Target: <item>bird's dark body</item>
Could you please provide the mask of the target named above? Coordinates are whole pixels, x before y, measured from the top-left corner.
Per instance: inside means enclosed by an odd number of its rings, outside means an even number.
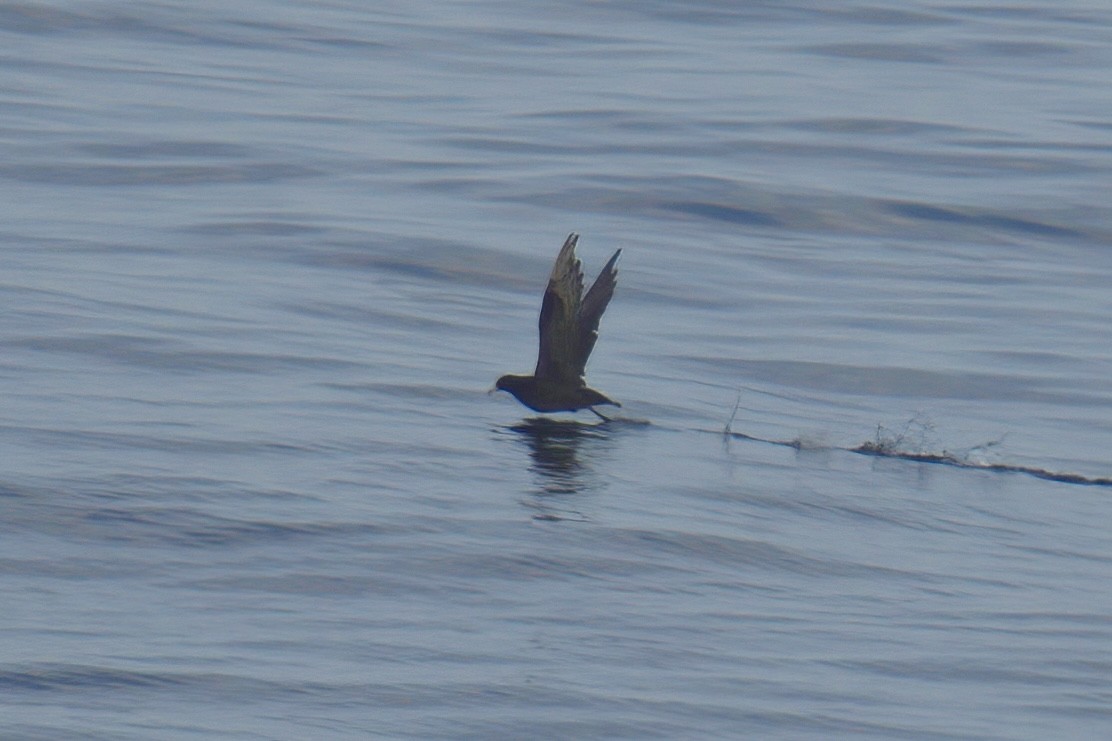
[[[574,389],[569,389],[562,384],[555,383],[531,376],[505,375],[498,380],[497,387],[510,393],[524,405],[536,411],[546,413],[578,410],[600,405],[622,406],[601,393],[584,385]]]
[[[533,375],[505,375],[498,379],[496,388],[510,393],[524,405],[539,412],[575,411],[586,408],[602,416],[593,407],[601,405],[621,406],[600,392],[587,387],[584,376],[586,363],[597,339],[599,322],[613,294],[616,283],[616,262],[622,250],[615,252],[584,296],[582,266],[575,254],[578,235],[573,232],[567,239],[557,258],[545,292],[539,319],[539,348],[537,365]]]

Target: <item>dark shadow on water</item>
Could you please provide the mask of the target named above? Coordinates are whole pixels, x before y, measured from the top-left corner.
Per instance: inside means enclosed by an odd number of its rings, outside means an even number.
[[[584,444],[588,445],[588,457],[593,443],[607,438],[609,422],[585,423],[573,420],[561,420],[546,418],[530,418],[509,427],[527,447],[532,463],[530,469],[542,477],[546,494],[570,494],[579,492],[583,485],[584,465],[580,458],[580,451]]]
[[[538,486],[527,505],[535,510],[533,517],[539,520],[586,520],[581,512],[568,508],[575,503],[573,497],[598,490],[603,484],[594,477],[592,465],[608,447],[616,434],[633,426],[641,427],[647,423],[614,419],[609,421],[585,422],[576,420],[535,417],[507,427],[526,448],[530,458],[530,470],[537,476]]]

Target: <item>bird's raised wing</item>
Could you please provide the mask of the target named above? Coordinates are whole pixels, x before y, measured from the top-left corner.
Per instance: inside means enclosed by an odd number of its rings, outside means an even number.
[[[534,375],[538,378],[563,382],[578,382],[581,373],[577,370],[575,361],[578,343],[578,329],[577,318],[583,290],[582,267],[574,252],[579,235],[572,233],[567,238],[556,260],[543,298],[539,321],[539,349],[538,360]]]
[[[578,235],[572,232],[565,242],[557,258],[543,299],[539,322],[540,344],[535,377],[548,380],[582,385],[586,362],[595,344],[600,317],[613,294],[616,274],[615,264],[621,250],[615,253],[584,298],[582,266],[575,254]]]
[[[616,263],[621,253],[620,249],[613,254],[583,298],[579,311],[578,324],[579,345],[576,361],[580,376],[583,375],[587,361],[598,337],[598,329],[601,317],[613,295],[616,284]]]

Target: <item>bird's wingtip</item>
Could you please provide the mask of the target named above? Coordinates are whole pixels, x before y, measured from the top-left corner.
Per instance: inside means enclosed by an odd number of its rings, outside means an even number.
[[[614,271],[617,262],[622,252],[622,248],[618,248],[606,264],[603,269],[603,273],[611,271]]]

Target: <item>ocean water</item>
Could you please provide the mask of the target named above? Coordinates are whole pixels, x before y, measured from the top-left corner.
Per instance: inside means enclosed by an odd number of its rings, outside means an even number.
[[[1038,739],[1112,736],[1112,178],[1112,9],[1098,2],[861,3],[601,2],[538,3],[32,2],[0,7],[0,514],[0,735],[5,739],[723,738]],[[606,425],[587,413],[541,418],[490,387],[499,375],[533,368],[540,298],[556,251],[575,230],[588,279],[621,247],[618,286],[588,370],[590,383],[624,404]]]

